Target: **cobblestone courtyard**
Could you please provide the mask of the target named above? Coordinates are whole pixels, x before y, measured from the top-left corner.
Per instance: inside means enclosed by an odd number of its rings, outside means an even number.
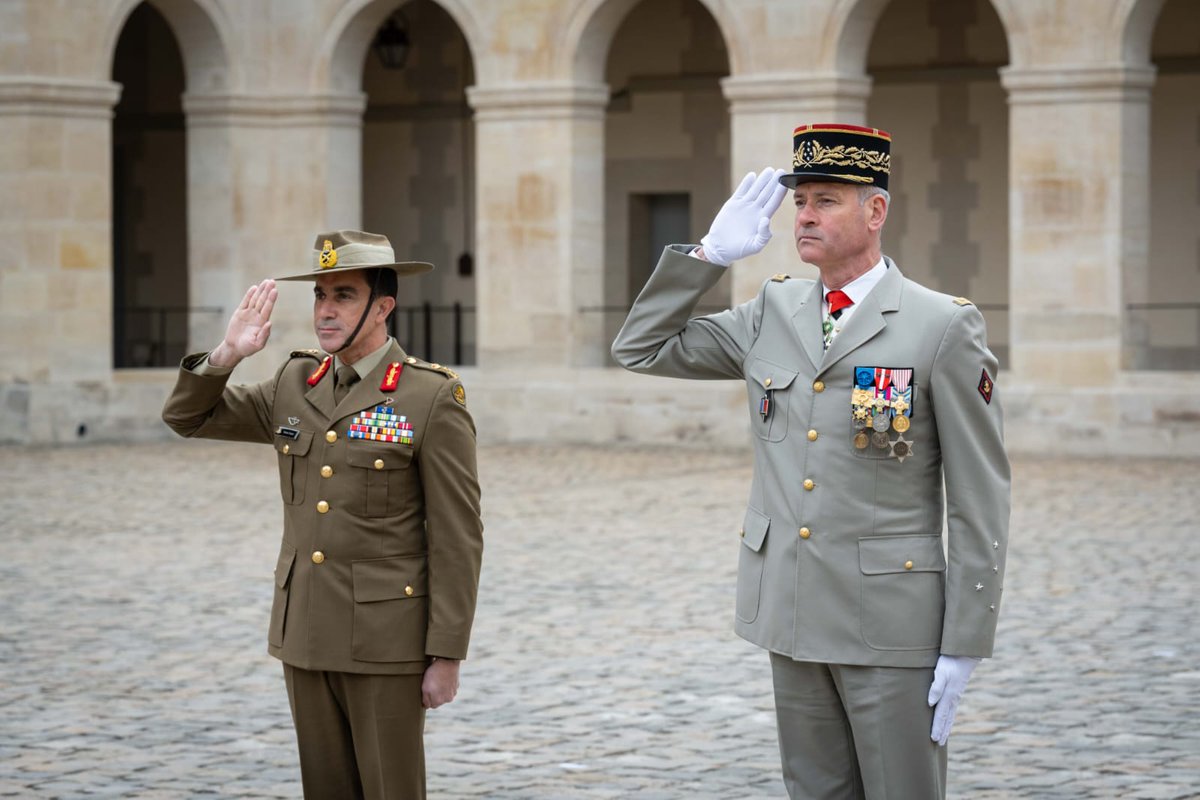
[[[572,800],[576,798],[782,798],[767,657],[731,634],[738,527],[749,484],[749,452],[586,448],[489,447],[481,451],[487,545],[476,630],[458,701],[429,714],[427,737],[431,797]],[[149,445],[68,449],[0,448],[0,797],[299,798],[298,770],[280,667],[264,650],[281,514],[273,452],[265,447],[180,441]],[[1017,460],[1007,588],[995,655],[973,674],[950,745],[951,798],[1200,798],[1200,486],[1197,462],[1113,460]]]

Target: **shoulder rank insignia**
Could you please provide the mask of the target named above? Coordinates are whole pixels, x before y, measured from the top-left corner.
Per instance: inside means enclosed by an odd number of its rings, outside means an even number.
[[[790,279],[791,275],[784,273],[777,273],[769,279],[773,282],[783,282]]]
[[[316,386],[329,370],[332,363],[332,356],[326,356],[317,369],[308,377],[307,382],[308,386]]]
[[[410,356],[405,359],[407,364],[423,369],[438,372],[451,379],[458,379],[458,374],[448,367],[435,363],[428,362]]]
[[[961,306],[973,305],[972,301],[965,297],[960,297],[953,298],[953,301],[956,305]]]
[[[397,388],[399,379],[404,365],[400,362],[393,362],[390,365],[379,387],[380,391],[387,392],[393,392]]]
[[[461,384],[459,384],[454,387],[453,392],[454,399],[461,405],[465,407],[466,405],[466,399],[465,390]]]

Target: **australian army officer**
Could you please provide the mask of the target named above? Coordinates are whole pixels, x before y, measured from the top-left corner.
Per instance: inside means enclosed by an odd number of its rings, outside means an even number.
[[[277,453],[285,515],[268,636],[268,652],[281,659],[298,742],[304,794],[310,798],[424,798],[423,730],[425,710],[453,700],[458,687],[459,660],[466,657],[476,598],[482,543],[474,428],[463,387],[451,370],[407,356],[387,332],[386,321],[396,306],[397,278],[433,269],[419,262],[397,263],[387,238],[353,230],[318,235],[309,271],[279,279],[310,281],[314,284],[313,324],[321,350],[295,350],[270,379],[250,386],[228,386],[231,369],[266,345],[277,291],[271,279],[249,289],[230,322],[224,339],[211,353],[186,356],[162,417],[181,436],[268,443]]]

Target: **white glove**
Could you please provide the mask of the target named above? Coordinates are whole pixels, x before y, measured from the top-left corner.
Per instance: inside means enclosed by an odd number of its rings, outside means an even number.
[[[748,172],[731,197],[724,204],[713,221],[707,234],[700,240],[707,261],[727,267],[734,261],[760,252],[771,238],[770,219],[779,207],[788,189],[778,181],[785,171],[767,167],[759,174]]]
[[[981,659],[975,657],[940,655],[936,665],[934,679],[928,694],[927,702],[930,707],[936,706],[930,738],[942,747],[947,743],[955,717],[956,711],[970,676]]]

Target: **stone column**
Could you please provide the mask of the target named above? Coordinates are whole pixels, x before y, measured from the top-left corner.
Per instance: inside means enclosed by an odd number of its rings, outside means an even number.
[[[485,368],[523,364],[554,368],[605,365],[610,343],[603,338],[602,314],[580,310],[603,302],[603,140],[608,88],[601,84],[533,83],[503,86],[481,86],[468,89],[468,100],[475,111],[477,182],[478,363]]]
[[[1018,383],[1047,388],[1112,387],[1122,366],[1122,334],[1125,298],[1144,296],[1148,253],[1149,103],[1154,69],[1113,64],[1003,69],[1001,78],[1010,102],[1010,315],[1012,371]]]
[[[189,349],[208,349],[219,341],[230,313],[250,285],[272,275],[303,270],[309,261],[312,238],[321,230],[361,226],[361,128],[366,99],[362,93],[299,95],[189,94],[183,96],[188,128],[189,265],[192,305],[221,311],[192,314]],[[314,346],[309,314],[311,286],[281,285],[281,300],[275,312],[270,353],[246,363],[238,377],[247,380],[268,376],[278,364],[278,357],[292,348]]]
[[[834,122],[865,125],[866,104],[871,84],[870,78],[859,75],[793,73],[785,74],[732,76],[721,81],[725,96],[730,103],[731,123],[731,191],[748,171],[758,171],[768,165],[790,171],[792,160],[792,131],[801,124]],[[799,260],[792,238],[794,212],[789,196],[772,221],[773,240],[763,253],[734,267],[732,297],[734,304],[754,297],[765,278],[783,271],[794,276],[816,277],[816,269]]]
[[[6,345],[0,355],[0,441],[75,440],[78,414],[62,417],[56,422],[31,399],[33,386],[108,379],[112,360],[111,118],[121,87],[108,81],[81,81],[29,76],[0,77],[0,239],[0,338]],[[49,431],[54,424],[63,430]]]

